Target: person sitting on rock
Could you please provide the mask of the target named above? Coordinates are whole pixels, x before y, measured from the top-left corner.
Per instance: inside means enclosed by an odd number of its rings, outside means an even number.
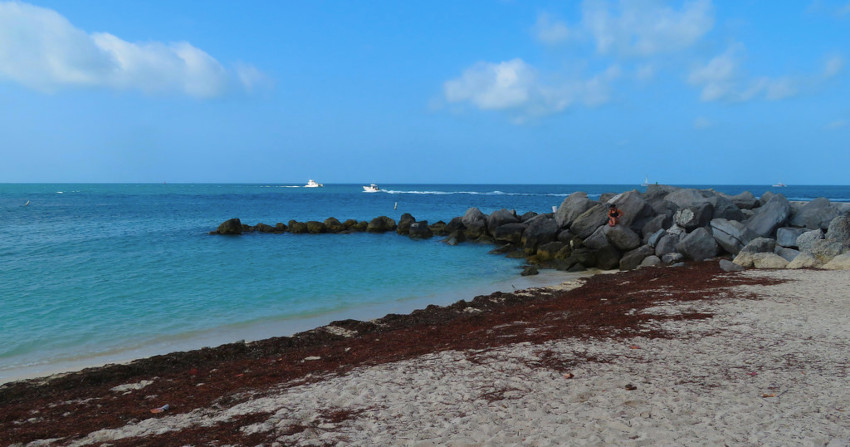
[[[608,225],[612,227],[616,225],[619,219],[622,215],[622,211],[618,209],[614,203],[609,204],[608,219]]]

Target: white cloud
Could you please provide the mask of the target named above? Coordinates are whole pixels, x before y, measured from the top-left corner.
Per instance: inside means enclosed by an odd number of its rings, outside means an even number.
[[[444,85],[445,98],[450,102],[457,102],[468,101],[482,109],[504,109],[516,107],[528,103],[534,93],[536,76],[533,69],[522,60],[517,58],[510,61],[495,64],[481,62],[464,71],[460,78],[448,81]]]
[[[465,70],[459,78],[447,81],[444,85],[444,94],[447,101],[453,103],[468,103],[482,110],[507,110],[524,117],[541,116],[559,112],[576,103],[580,103],[589,106],[597,106],[610,101],[610,84],[622,75],[619,66],[612,66],[600,73],[587,79],[574,79],[544,82],[534,68],[521,59],[514,59],[509,61],[497,63],[481,62]]]
[[[712,101],[722,99],[731,95],[735,87],[734,83],[737,67],[737,60],[743,48],[741,45],[735,45],[724,53],[711,59],[706,65],[695,68],[689,75],[688,82],[694,85],[700,85],[703,87],[701,99],[705,101]]]
[[[650,64],[643,64],[645,65],[638,66],[636,72],[636,78],[641,81],[646,81],[650,80],[655,77],[656,70],[654,66]]]
[[[240,82],[249,93],[260,90],[267,90],[272,88],[275,82],[266,74],[252,65],[243,63],[238,63],[236,66],[236,73]]]
[[[538,19],[534,27],[535,34],[540,41],[549,44],[556,44],[567,40],[570,36],[570,32],[566,24],[561,21],[551,19],[549,15],[544,13],[538,14]]]
[[[710,0],[697,0],[684,3],[680,10],[676,10],[659,1],[651,0],[620,0],[615,7],[607,0],[586,0],[583,5],[582,18],[580,28],[592,36],[595,41],[597,51],[602,54],[614,52],[625,55],[646,56],[677,51],[692,46],[714,26],[713,7]]]
[[[0,76],[40,91],[52,92],[69,87],[100,87],[116,89],[134,89],[149,93],[178,93],[201,98],[215,97],[225,93],[230,83],[237,81],[234,76],[210,55],[186,42],[166,43],[155,42],[131,43],[109,33],[88,33],[76,27],[56,11],[18,2],[2,2],[0,6]],[[249,87],[242,78],[243,85]]]
[[[687,79],[690,84],[701,87],[701,101],[717,101],[740,102],[761,98],[769,100],[778,100],[790,97],[798,94],[803,80],[786,77],[775,78],[765,77],[750,79],[738,68],[746,54],[743,44],[735,44],[722,54],[715,57],[706,64],[693,69]]]
[[[844,59],[840,56],[832,56],[826,63],[824,69],[824,77],[829,78],[833,77],[837,75],[842,72],[845,65]]]

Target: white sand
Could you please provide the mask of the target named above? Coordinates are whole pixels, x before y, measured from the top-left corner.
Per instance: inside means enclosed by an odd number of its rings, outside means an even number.
[[[734,295],[756,292],[763,300],[734,299],[653,307],[652,313],[707,311],[717,314],[711,319],[663,323],[663,327],[680,335],[676,340],[629,339],[586,342],[565,340],[538,345],[523,343],[485,352],[445,352],[396,363],[363,368],[313,384],[297,386],[266,394],[235,406],[151,419],[113,430],[97,431],[73,445],[89,445],[125,437],[161,433],[197,425],[210,425],[241,415],[263,412],[273,413],[263,422],[241,428],[247,432],[277,433],[278,445],[320,445],[326,443],[350,445],[472,446],[476,445],[713,446],[850,446],[850,271],[814,271],[782,270],[778,271],[748,271],[747,275],[793,279],[783,285],[742,287],[729,291]],[[571,369],[574,379],[539,365],[542,351],[552,351],[566,363],[590,355],[611,361],[607,363],[581,363]],[[334,424],[322,414],[341,409],[360,411],[355,417]],[[310,427],[291,436],[281,434],[295,425]]]

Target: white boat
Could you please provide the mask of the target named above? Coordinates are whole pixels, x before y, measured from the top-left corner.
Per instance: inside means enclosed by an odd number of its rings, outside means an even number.
[[[309,179],[307,183],[304,187],[310,188],[323,187],[323,184],[318,183],[312,179]]]
[[[641,186],[649,186],[648,177],[649,176],[645,176],[645,178]]]
[[[783,183],[776,183],[778,184],[773,184],[772,187],[786,187],[787,185]]]
[[[380,191],[380,188],[375,184],[373,183],[368,186],[363,186],[364,191],[362,192],[372,193]]]

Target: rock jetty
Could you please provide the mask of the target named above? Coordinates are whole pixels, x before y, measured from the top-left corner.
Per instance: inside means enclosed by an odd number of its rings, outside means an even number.
[[[209,234],[236,235],[250,232],[307,234],[369,232],[378,233],[395,232],[418,240],[439,236],[452,246],[466,241],[498,245],[490,252],[524,259],[533,267],[580,271],[590,268],[629,270],[645,266],[680,265],[685,262],[720,258],[720,267],[727,271],[745,268],[805,268],[850,269],[850,203],[833,203],[825,198],[804,202],[790,202],[782,194],[764,193],[758,198],[748,191],[732,196],[711,190],[701,190],[651,184],[644,193],[634,190],[618,194],[604,194],[597,200],[590,199],[583,191],[568,195],[554,213],[529,212],[519,216],[515,210],[502,209],[486,214],[474,207],[447,222],[417,221],[412,215],[404,213],[397,222],[386,216],[377,217],[368,222],[349,219],[343,222],[332,217],[322,221],[245,225],[237,217],[226,221]],[[614,204],[623,212],[619,222],[614,227],[607,225],[608,204]],[[533,274],[537,268],[526,268],[523,274]]]

